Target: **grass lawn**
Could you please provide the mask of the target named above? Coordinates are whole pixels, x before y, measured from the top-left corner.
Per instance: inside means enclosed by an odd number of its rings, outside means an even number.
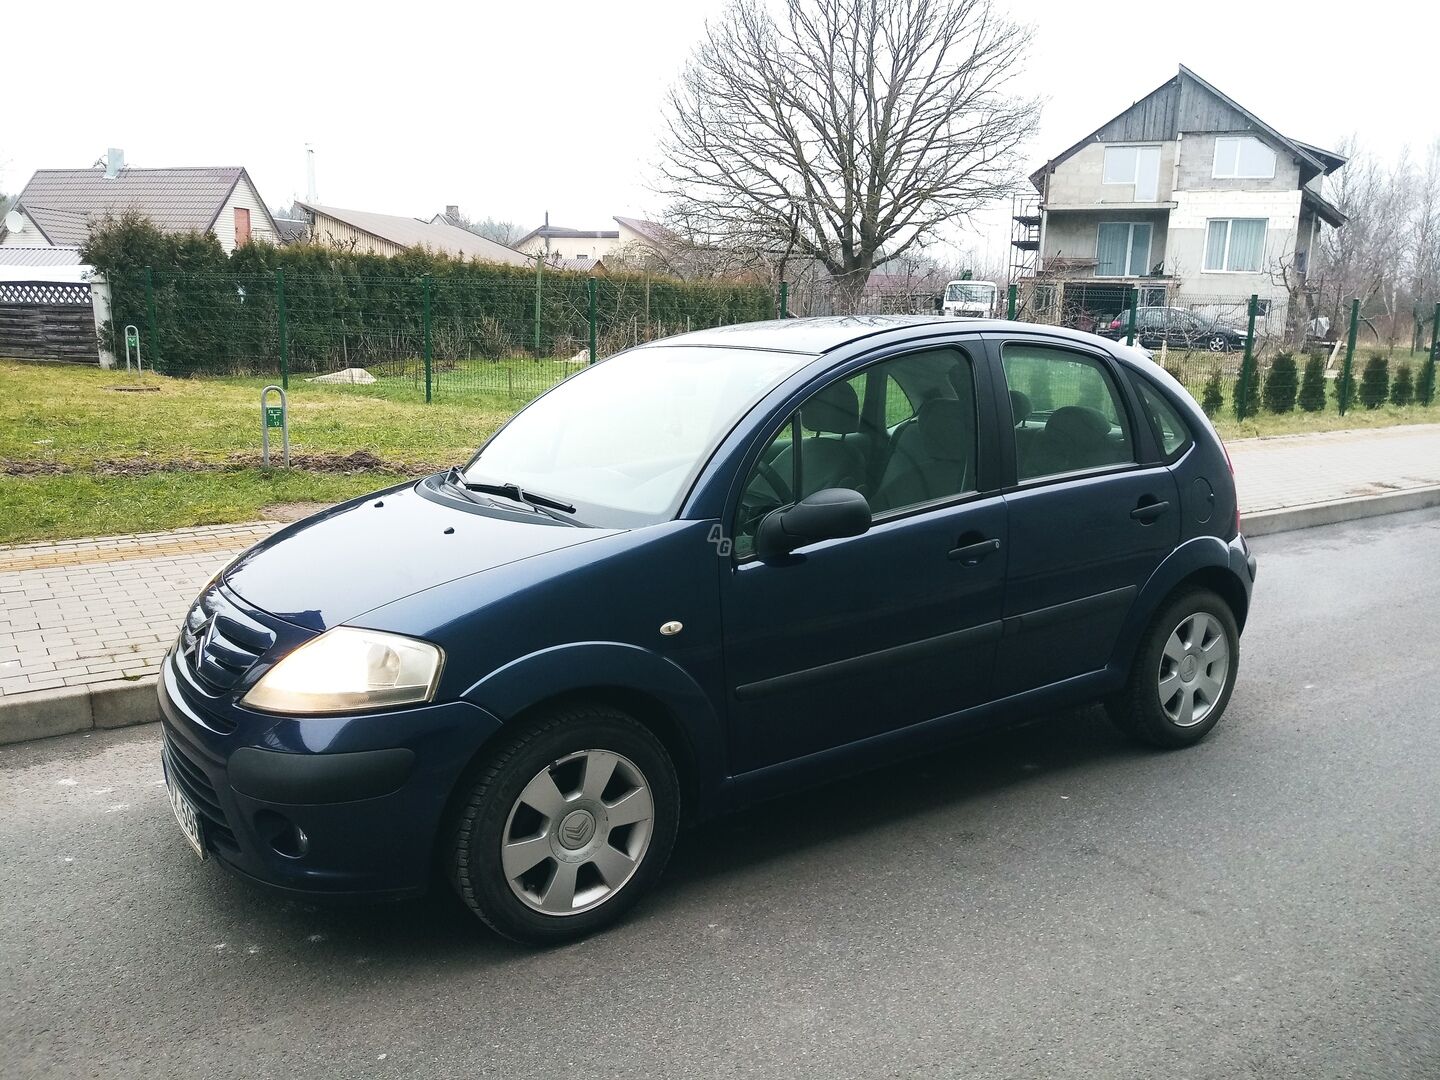
[[[1326,410],[1319,413],[1306,413],[1299,410],[1286,414],[1261,413],[1238,423],[1234,417],[1233,405],[1227,400],[1225,411],[1213,418],[1217,431],[1227,441],[1244,438],[1299,434],[1412,424],[1427,424],[1440,423],[1440,403],[1427,407],[1412,405],[1401,408],[1387,404],[1376,410],[1368,410],[1357,404],[1348,409],[1344,416],[1340,416],[1333,402],[1328,400]],[[1199,401],[1199,388],[1192,388],[1192,392]]]
[[[435,402],[426,406],[412,379],[382,380],[374,386],[321,386],[293,377],[289,394],[292,454],[339,457],[366,450],[374,458],[362,469],[312,458],[313,469],[260,470],[259,392],[265,378],[175,379],[147,374],[144,378],[83,366],[31,364],[0,360],[0,504],[0,543],[100,535],[257,519],[266,505],[283,502],[336,502],[389,484],[398,478],[464,460],[524,399],[457,372],[442,374]],[[142,383],[155,390],[131,393],[114,388]],[[506,365],[485,365],[488,379],[506,371]],[[553,382],[560,364],[538,381]],[[533,378],[534,361],[520,374]],[[278,432],[273,432],[272,447],[278,456]]]
[[[142,378],[92,367],[0,361],[0,533],[0,543],[115,534],[258,519],[275,503],[337,502],[464,459],[523,402],[574,369],[554,361],[473,362],[437,371],[432,405],[423,402],[423,385],[412,372],[384,378],[372,386],[315,385],[293,377],[289,394],[292,451],[301,467],[266,471],[260,468],[259,393],[266,378],[175,379],[147,374]],[[1357,403],[1343,418],[1337,413],[1332,394],[1323,413],[1262,414],[1239,424],[1233,418],[1234,379],[1225,379],[1225,405],[1215,423],[1225,439],[1440,421],[1440,405],[1366,410]],[[118,389],[139,384],[154,388],[139,393]],[[1199,381],[1190,390],[1200,398]]]
[[[1358,397],[1358,385],[1365,362],[1374,354],[1387,355],[1391,379],[1400,365],[1408,365],[1417,384],[1427,355],[1404,349],[1357,349],[1353,367],[1357,389],[1344,416],[1339,414],[1336,396],[1337,379],[1326,379],[1326,407],[1318,413],[1306,413],[1297,406],[1293,412],[1285,414],[1262,412],[1238,423],[1234,415],[1236,377],[1228,371],[1222,379],[1224,406],[1213,419],[1218,432],[1227,440],[1411,424],[1440,423],[1440,400],[1428,407],[1416,404],[1400,407],[1386,404],[1375,410],[1367,410]],[[1177,365],[1184,375],[1187,388],[1197,401],[1202,400],[1204,389],[1203,371],[1209,370],[1202,357]],[[1304,359],[1297,357],[1297,376],[1303,375]],[[1238,368],[1239,358],[1230,361],[1231,367]]]

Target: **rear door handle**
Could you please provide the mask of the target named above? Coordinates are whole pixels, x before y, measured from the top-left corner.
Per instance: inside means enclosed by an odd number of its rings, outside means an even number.
[[[1151,523],[1168,511],[1170,505],[1169,501],[1157,500],[1137,505],[1130,513],[1131,518],[1145,524]]]
[[[953,548],[948,553],[948,558],[953,561],[959,561],[967,565],[974,565],[1000,548],[1001,544],[1000,540],[994,538]]]

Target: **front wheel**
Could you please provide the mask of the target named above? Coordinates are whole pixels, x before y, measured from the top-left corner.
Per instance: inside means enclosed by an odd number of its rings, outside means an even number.
[[[1124,692],[1106,705],[1111,718],[1123,732],[1141,742],[1164,748],[1188,747],[1204,738],[1216,725],[1228,704],[1239,667],[1239,636],[1235,618],[1225,600],[1209,590],[1193,590],[1175,598],[1155,616],[1142,639]]]
[[[1229,339],[1220,335],[1216,335],[1209,339],[1208,346],[1209,350],[1213,353],[1225,353],[1230,351],[1231,345]]]
[[[679,787],[672,761],[655,735],[626,713],[600,706],[578,706],[545,713],[526,724],[494,753],[465,790],[452,825],[449,866],[452,883],[469,908],[500,934],[530,944],[554,944],[582,937],[618,920],[657,881],[673,847],[679,819]]]

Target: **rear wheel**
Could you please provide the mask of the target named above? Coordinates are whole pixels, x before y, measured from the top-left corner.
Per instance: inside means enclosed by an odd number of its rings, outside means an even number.
[[[450,877],[465,904],[496,931],[515,940],[536,944],[558,943],[587,935],[619,919],[658,879],[673,846],[679,818],[678,780],[665,748],[648,729],[623,712],[599,706],[579,706],[548,712],[525,725],[490,758],[470,784],[452,826]]]
[[[1239,665],[1239,636],[1234,616],[1226,602],[1210,590],[1195,590],[1180,595],[1165,606],[1152,621],[1138,650],[1125,691],[1106,706],[1111,718],[1122,731],[1141,742],[1167,748],[1189,746],[1205,737],[1219,720],[1229,702]]]

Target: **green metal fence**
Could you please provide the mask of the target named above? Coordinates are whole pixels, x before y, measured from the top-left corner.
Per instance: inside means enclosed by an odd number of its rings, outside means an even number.
[[[155,371],[172,375],[267,375],[287,386],[292,378],[374,386],[440,401],[472,395],[495,395],[518,400],[531,398],[590,361],[634,344],[691,330],[776,317],[784,299],[763,285],[600,277],[542,271],[531,277],[476,281],[473,276],[370,277],[346,274],[304,274],[280,270],[252,273],[194,273],[148,269],[134,290],[137,301],[143,289],[148,358]]]

